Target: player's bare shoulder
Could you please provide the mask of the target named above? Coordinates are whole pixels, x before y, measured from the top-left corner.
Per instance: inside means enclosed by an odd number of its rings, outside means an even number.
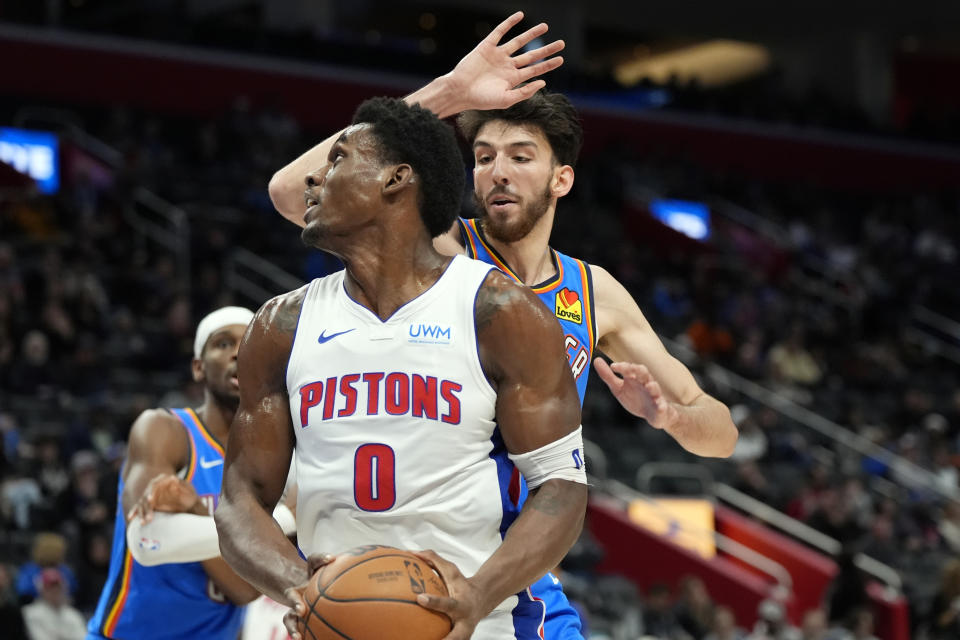
[[[305,285],[299,288],[277,296],[267,301],[256,314],[251,326],[259,324],[265,330],[271,330],[281,335],[294,334],[297,327],[301,311],[309,285]]]
[[[180,420],[170,411],[166,409],[156,408],[143,411],[133,423],[128,439],[131,459],[152,458],[164,458],[175,464],[188,457],[190,449],[189,437]]]
[[[476,325],[478,334],[490,329],[495,330],[515,321],[521,324],[516,329],[522,329],[528,325],[537,325],[541,323],[557,325],[546,308],[529,288],[518,284],[497,269],[492,269],[478,290],[475,306]]]
[[[559,325],[549,310],[529,288],[518,284],[496,269],[491,271],[478,290],[474,309],[476,329],[482,364],[489,377],[495,380],[499,379],[504,370],[512,365],[523,362],[535,363],[547,359],[565,358],[563,351],[563,336]]]
[[[267,301],[256,313],[249,325],[242,341],[238,355],[238,369],[242,399],[245,390],[250,391],[258,388],[279,384],[282,379],[293,346],[301,311],[309,285],[305,285],[297,289],[277,296]]]

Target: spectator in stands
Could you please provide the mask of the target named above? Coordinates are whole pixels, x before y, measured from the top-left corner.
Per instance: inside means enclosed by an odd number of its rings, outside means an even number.
[[[947,548],[956,554],[960,554],[960,503],[953,501],[946,501],[943,507],[938,529],[941,536]]]
[[[850,632],[848,637],[852,640],[879,640],[874,634],[874,616],[870,609],[866,607],[862,607],[853,611],[848,617],[846,628]]]
[[[14,416],[10,413],[0,412],[0,453],[4,459],[0,463],[0,470],[7,470],[17,461],[19,454],[19,447],[21,439],[18,424]],[[3,473],[0,477],[1,478],[7,474]]]
[[[856,541],[863,533],[853,516],[852,507],[845,499],[839,488],[830,488],[821,495],[819,506],[806,522],[811,526],[819,531],[844,544]]]
[[[822,498],[831,488],[831,473],[829,467],[821,463],[817,463],[811,467],[805,484],[789,503],[787,507],[787,512],[791,517],[801,520],[806,520],[819,509]]]
[[[826,640],[828,632],[828,623],[826,613],[821,609],[817,608],[806,611],[803,616],[801,627],[801,636],[802,640]]]
[[[784,606],[777,600],[769,598],[760,602],[758,606],[758,618],[751,633],[748,637],[749,640],[801,640],[800,630],[791,625],[787,618]]]
[[[70,482],[70,477],[62,458],[60,444],[57,437],[52,434],[44,434],[37,438],[35,446],[37,465],[35,476],[39,479],[41,490],[47,503],[55,503],[67,489]]]
[[[71,460],[71,482],[67,492],[62,496],[58,512],[78,524],[82,536],[87,532],[100,529],[110,524],[115,506],[115,491],[105,496],[104,485],[101,481],[100,470],[101,462],[97,454],[88,449],[76,452]]]
[[[767,453],[769,442],[767,437],[760,425],[758,418],[746,404],[737,404],[731,407],[731,417],[738,429],[740,434],[734,450],[730,457],[731,461],[738,462],[756,461],[763,458]]]
[[[899,545],[895,535],[894,521],[891,515],[884,513],[878,513],[871,524],[870,530],[863,540],[863,551],[866,555],[892,567],[900,567],[903,549]]]
[[[692,575],[687,575],[682,578],[679,585],[679,597],[675,606],[675,616],[681,627],[693,638],[701,639],[708,633],[714,623],[714,604],[702,579]]]
[[[9,384],[14,391],[26,394],[51,395],[53,389],[59,386],[60,378],[55,366],[50,360],[50,350],[49,339],[42,331],[35,329],[27,333],[21,344],[21,360],[15,360],[9,375]]]
[[[42,503],[42,494],[39,484],[32,475],[32,467],[29,461],[24,459],[18,459],[12,467],[12,473],[5,478],[0,489],[0,507],[5,521],[11,523],[13,527],[22,530],[29,530],[31,526],[31,514],[33,509]]]
[[[934,599],[927,622],[928,633],[931,640],[955,640],[960,637],[960,559],[956,558],[950,560],[942,570],[940,587]]]
[[[12,640],[20,640],[26,637],[20,603],[14,587],[14,569],[6,564],[0,563],[0,628],[3,632],[5,638]]]
[[[67,540],[58,533],[43,532],[35,535],[32,551],[32,560],[22,565],[19,569],[17,584],[17,592],[22,600],[29,600],[35,598],[39,594],[38,581],[43,569],[57,569],[60,577],[65,581],[68,595],[75,593],[77,586],[77,580],[72,570],[65,564],[67,548]]]
[[[85,620],[81,613],[69,604],[68,599],[66,582],[62,574],[55,568],[45,568],[39,576],[39,597],[33,602],[23,607],[23,617],[30,640],[83,640],[86,636],[86,627]]]
[[[847,620],[856,612],[869,605],[869,598],[867,594],[867,579],[854,562],[857,551],[854,546],[848,544],[837,558],[838,571],[829,588],[826,598],[829,608],[829,618],[831,622],[839,622]]]
[[[735,474],[732,486],[736,489],[766,504],[774,506],[780,504],[780,497],[779,488],[770,481],[767,475],[756,462],[750,461],[740,462],[736,467]]]
[[[714,609],[713,621],[709,632],[704,638],[704,640],[745,640],[746,636],[745,630],[737,626],[735,617],[733,612],[729,607],[723,606],[719,606]]]
[[[96,607],[101,592],[108,576],[111,548],[112,531],[108,526],[100,530],[90,533],[84,537],[84,549],[78,565],[79,584],[76,599],[76,605],[84,614],[92,615]]]
[[[670,589],[666,584],[658,583],[650,587],[644,604],[643,623],[645,634],[666,640],[689,640],[691,637],[680,624],[675,614],[672,606]]]
[[[867,491],[861,478],[857,474],[847,478],[840,489],[840,499],[846,504],[853,522],[862,530],[866,529],[872,519],[874,511],[874,501]]]
[[[773,346],[768,355],[771,377],[774,381],[790,385],[812,386],[817,384],[823,376],[822,368],[807,348],[805,330],[801,324],[795,323],[790,329],[788,334],[784,339]]]

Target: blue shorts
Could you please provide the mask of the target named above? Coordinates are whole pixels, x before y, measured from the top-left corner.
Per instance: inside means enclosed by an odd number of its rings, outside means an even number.
[[[562,589],[561,583],[552,573],[548,573],[530,587],[534,599],[543,601],[546,611],[544,625],[544,640],[584,640],[582,634],[582,624],[578,613],[569,602]]]

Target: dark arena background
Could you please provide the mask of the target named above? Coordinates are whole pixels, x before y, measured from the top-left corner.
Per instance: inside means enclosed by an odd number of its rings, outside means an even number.
[[[581,112],[585,138],[573,192],[559,203],[552,246],[607,269],[629,289],[671,353],[690,367],[701,386],[730,407],[741,437],[728,460],[687,455],[670,437],[623,411],[601,382],[592,379],[583,414],[592,495],[584,533],[558,571],[568,594],[583,614],[587,639],[958,639],[960,626],[960,4],[950,0],[762,2],[555,0],[551,2],[308,0],[0,0],[0,592],[2,637],[46,584],[62,580],[74,608],[89,619],[107,575],[119,474],[132,421],[147,407],[197,406],[203,394],[190,378],[193,334],[200,317],[226,303],[258,308],[267,298],[340,268],[335,259],[309,250],[271,204],[266,186],[277,169],[348,122],[357,103],[373,95],[402,96],[452,68],[489,30],[517,8],[527,12],[522,27],[549,22],[549,38],[566,40],[565,65],[546,76],[548,88],[566,93]],[[468,192],[463,215],[474,216]]]

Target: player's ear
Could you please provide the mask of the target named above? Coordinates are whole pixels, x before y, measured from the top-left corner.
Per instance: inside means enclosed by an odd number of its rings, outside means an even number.
[[[561,165],[554,170],[554,176],[551,184],[550,191],[552,196],[559,198],[567,195],[572,188],[574,181],[574,169],[568,165]]]
[[[389,168],[386,178],[384,182],[383,191],[384,195],[389,196],[395,195],[399,193],[407,187],[415,184],[415,174],[412,168],[409,164],[398,164]]]
[[[205,374],[202,359],[194,358],[191,363],[191,367],[192,377],[195,382],[200,382],[204,380]]]

